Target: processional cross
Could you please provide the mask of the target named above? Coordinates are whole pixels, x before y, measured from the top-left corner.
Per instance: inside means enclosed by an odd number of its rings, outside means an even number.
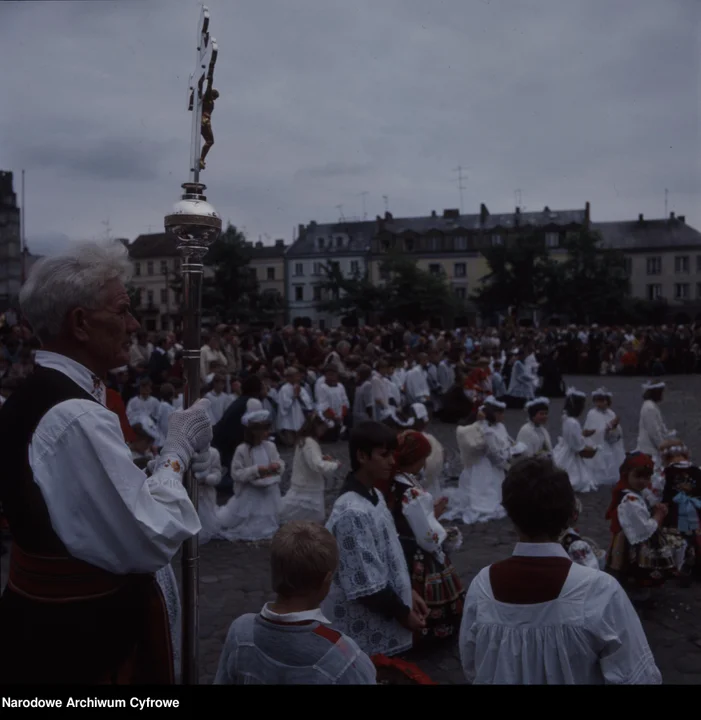
[[[198,41],[195,71],[190,75],[188,110],[193,112],[190,167],[191,181],[199,182],[199,171],[205,169],[205,159],[214,142],[211,121],[215,101],[219,96],[219,92],[213,88],[213,78],[218,52],[217,40],[210,36],[209,27],[210,15],[207,7],[203,7],[198,30]],[[204,147],[200,149],[202,137],[205,141]]]
[[[209,10],[203,6],[198,28],[196,69],[190,78],[189,110],[193,113],[192,126],[189,181],[182,185],[184,193],[164,220],[166,233],[175,236],[182,259],[183,297],[182,311],[183,321],[183,357],[187,382],[183,407],[188,408],[196,402],[200,395],[200,363],[203,259],[209,248],[220,235],[222,222],[220,217],[203,193],[206,188],[199,180],[200,171],[205,168],[205,158],[214,141],[211,126],[211,117],[218,92],[212,88],[214,69],[218,52],[216,41],[209,34]],[[199,552],[198,537],[194,536],[182,545],[182,683],[188,685],[199,683]],[[185,475],[184,485],[196,510],[198,505],[198,486],[192,472],[189,468]],[[205,139],[205,146],[200,150],[200,136]]]

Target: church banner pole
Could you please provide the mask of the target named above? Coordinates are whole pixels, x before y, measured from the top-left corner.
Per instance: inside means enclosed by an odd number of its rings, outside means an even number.
[[[210,16],[207,7],[203,7],[198,26],[196,64],[194,73],[190,76],[188,110],[192,112],[192,127],[189,180],[182,185],[184,193],[164,220],[165,231],[177,239],[178,249],[182,257],[183,319],[183,356],[187,385],[183,407],[188,408],[200,398],[200,360],[203,268],[203,260],[209,248],[220,235],[222,223],[220,217],[204,195],[205,186],[200,181],[200,173],[205,167],[204,159],[213,142],[211,119],[214,102],[219,93],[211,87],[218,51],[216,40],[210,36],[209,28]],[[194,685],[199,683],[199,544],[196,536],[184,543],[182,551],[182,685]],[[198,505],[198,486],[192,472],[189,468],[183,480],[189,496],[196,509]],[[205,147],[200,151],[200,136],[205,138]]]

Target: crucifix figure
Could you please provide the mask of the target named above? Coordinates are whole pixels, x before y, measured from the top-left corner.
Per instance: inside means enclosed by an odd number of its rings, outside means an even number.
[[[214,142],[211,120],[215,101],[219,96],[219,92],[213,88],[213,77],[218,51],[216,40],[209,35],[209,12],[207,7],[203,7],[198,30],[198,41],[195,71],[190,79],[190,92],[188,109],[193,112],[193,123],[191,145],[191,182],[199,182],[199,172],[205,168],[205,159]],[[204,139],[205,143],[200,152],[200,138]]]

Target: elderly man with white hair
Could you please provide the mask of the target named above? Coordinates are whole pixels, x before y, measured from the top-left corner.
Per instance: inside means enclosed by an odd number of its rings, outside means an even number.
[[[0,677],[4,683],[97,684],[171,683],[175,680],[167,603],[154,574],[165,569],[184,541],[201,531],[200,521],[182,483],[184,472],[194,458],[196,475],[209,472],[209,445],[212,435],[207,400],[173,413],[161,454],[153,463],[150,477],[133,463],[116,414],[107,409],[104,380],[110,369],[129,363],[130,337],[138,328],[125,286],[130,266],[125,247],[119,243],[81,243],[62,255],[44,258],[35,265],[20,293],[21,309],[41,341],[35,372],[0,410],[0,449],[4,464],[0,482],[0,497],[13,539],[8,583],[0,602],[0,636],[4,645],[0,658]]]

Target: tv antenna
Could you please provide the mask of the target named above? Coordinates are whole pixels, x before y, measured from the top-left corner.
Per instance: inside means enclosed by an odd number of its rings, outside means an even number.
[[[387,195],[382,195],[383,199],[385,208],[385,212],[388,212],[389,210],[389,199]]]
[[[339,221],[343,221],[345,220],[343,212],[343,206],[344,205],[340,204],[334,207],[339,211]]]
[[[459,192],[460,200],[460,214],[463,215],[463,192],[466,188],[463,184],[463,179],[468,179],[463,177],[463,166],[459,166],[452,172],[457,172],[458,176],[457,180]]]
[[[521,189],[517,189],[516,191],[515,189],[515,196],[516,206],[517,208],[521,208],[522,202],[522,191]]]
[[[366,203],[366,197],[369,193],[366,191],[362,191],[364,192],[359,193],[359,197],[361,197],[362,201],[362,217],[363,221],[367,220]]]
[[[664,217],[667,218],[668,216],[668,206],[669,190],[665,188],[665,206]]]

